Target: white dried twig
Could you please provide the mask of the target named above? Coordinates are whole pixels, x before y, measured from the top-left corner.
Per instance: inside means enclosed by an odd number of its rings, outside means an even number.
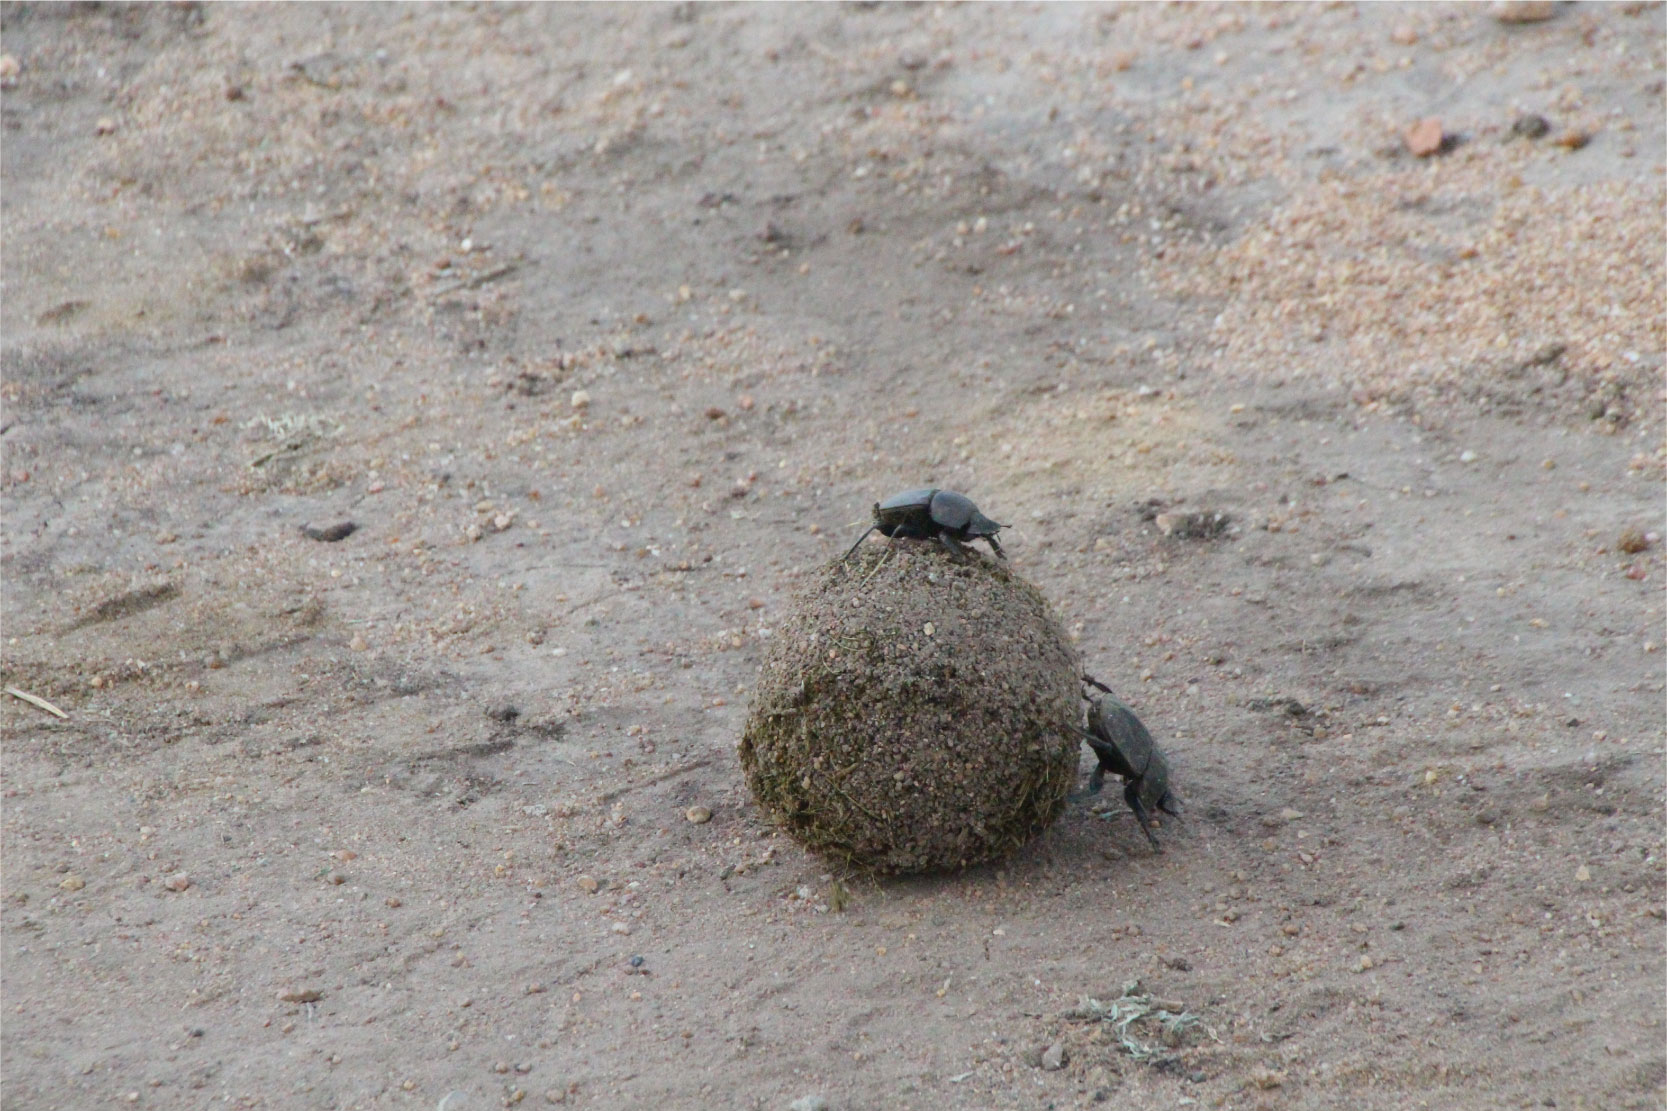
[[[9,686],[4,688],[5,693],[33,705],[62,719],[68,719],[68,714],[52,703],[40,697],[14,687]]]

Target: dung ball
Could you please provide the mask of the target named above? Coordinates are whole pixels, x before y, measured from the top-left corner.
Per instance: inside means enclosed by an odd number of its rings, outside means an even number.
[[[906,873],[962,868],[1010,855],[1058,817],[1077,774],[1081,713],[1078,654],[1038,590],[992,558],[956,558],[935,543],[895,542],[862,546],[850,559],[829,564],[794,602],[774,635],[757,683],[740,747],[740,760],[757,804],[807,848],[854,866],[881,872]]]

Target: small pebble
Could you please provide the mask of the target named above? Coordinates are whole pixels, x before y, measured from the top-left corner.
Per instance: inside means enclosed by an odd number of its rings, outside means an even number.
[[[1446,138],[1439,118],[1430,117],[1419,120],[1409,127],[1403,135],[1403,140],[1409,152],[1418,157],[1429,157],[1442,151]]]
[[[1650,539],[1637,528],[1630,527],[1623,530],[1618,537],[1616,545],[1619,550],[1628,554],[1634,554],[1647,550],[1650,546]]]
[[[1060,1071],[1068,1061],[1068,1056],[1065,1048],[1061,1042],[1055,1042],[1046,1048],[1041,1055],[1040,1067],[1045,1071]]]
[[[68,891],[78,891],[85,887],[85,881],[78,875],[72,873],[64,878],[58,885],[61,889]]]
[[[185,872],[180,872],[169,877],[164,881],[164,885],[169,891],[182,892],[188,889],[192,884],[191,878]]]
[[[1550,132],[1551,126],[1544,116],[1532,113],[1528,113],[1518,117],[1512,124],[1512,134],[1530,139],[1540,139]]]
[[[1492,7],[1495,20],[1504,24],[1525,24],[1550,20],[1556,13],[1553,0],[1496,0]]]
[[[1577,868],[1576,877],[1577,881],[1584,882],[1590,881],[1591,875],[1589,868],[1585,865],[1582,865]]]
[[[831,1105],[826,1097],[819,1094],[812,1094],[799,1097],[789,1104],[789,1111],[829,1111]]]
[[[712,817],[712,812],[708,807],[698,805],[689,807],[684,814],[688,822],[695,824],[703,824],[709,822]]]
[[[319,542],[334,543],[345,539],[358,530],[358,525],[350,520],[344,520],[330,525],[318,526],[310,524],[303,526],[301,531],[306,538]]]
[[[580,875],[575,882],[577,886],[584,892],[588,894],[594,894],[599,890],[600,884],[594,877],[587,875]]]
[[[570,399],[570,405],[573,410],[584,410],[591,404],[591,398],[588,391],[581,389],[573,392]]]
[[[284,992],[279,995],[280,1001],[290,1003],[302,1004],[316,1002],[322,999],[322,992],[316,989],[301,989]]]

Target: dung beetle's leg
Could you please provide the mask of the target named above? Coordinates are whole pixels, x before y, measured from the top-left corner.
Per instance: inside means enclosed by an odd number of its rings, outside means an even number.
[[[842,562],[848,560],[851,556],[869,535],[876,531],[879,526],[874,524],[868,530],[863,533],[842,558]]]
[[[1149,816],[1140,800],[1138,792],[1138,785],[1134,782],[1129,782],[1125,788],[1124,797],[1126,802],[1134,813],[1155,852],[1161,852],[1161,846],[1152,831]]]
[[[1005,554],[1000,545],[994,533],[983,538],[987,541],[995,555],[1000,558],[1005,559]]]
[[[880,558],[864,577],[859,585],[864,585],[882,570],[892,558],[895,553],[895,546],[888,546],[882,553]]]
[[[1105,769],[1101,766],[1096,766],[1085,789],[1067,795],[1067,801],[1073,803],[1083,801],[1098,795],[1103,787],[1105,776]]]
[[[1098,689],[1104,693],[1113,694],[1112,689],[1094,678],[1084,673],[1081,677],[1084,682]]]
[[[970,558],[972,554],[968,548],[944,531],[940,530],[937,535],[939,539],[952,555],[958,558]]]
[[[1078,792],[1068,795],[1068,801],[1076,802],[1098,795],[1103,787],[1106,771],[1105,762],[1099,751],[1104,744],[1097,736],[1088,730],[1077,727],[1077,732],[1082,739],[1087,742],[1097,758],[1096,766],[1092,772],[1087,787]]]

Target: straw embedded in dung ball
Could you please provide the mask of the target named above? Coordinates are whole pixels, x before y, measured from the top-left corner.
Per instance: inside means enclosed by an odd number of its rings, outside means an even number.
[[[778,628],[760,675],[740,748],[741,761],[757,803],[808,848],[857,866],[884,872],[915,872],[960,868],[1010,855],[1058,817],[1077,771],[1081,717],[1079,663],[1074,648],[1038,591],[993,559],[955,557],[934,544],[872,544],[824,568]]]

